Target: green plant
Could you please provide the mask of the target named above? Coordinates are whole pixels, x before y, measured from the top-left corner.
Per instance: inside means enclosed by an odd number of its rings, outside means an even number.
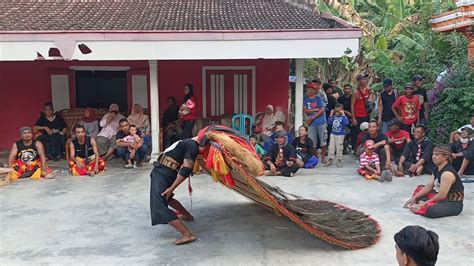
[[[450,132],[454,131],[461,126],[468,123],[470,114],[474,112],[474,89],[471,85],[470,87],[464,87],[450,88],[443,91],[437,104],[434,105],[430,113],[430,119],[428,124],[429,136],[435,143],[445,143],[448,141]]]

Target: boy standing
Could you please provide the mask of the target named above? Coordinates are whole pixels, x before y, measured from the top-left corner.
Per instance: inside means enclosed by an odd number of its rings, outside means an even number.
[[[345,128],[349,125],[349,121],[344,112],[343,105],[339,103],[335,105],[334,111],[332,110],[329,117],[328,124],[332,124],[332,128],[330,138],[329,147],[329,151],[328,155],[329,159],[325,166],[330,166],[332,163],[336,153],[337,159],[337,166],[342,168],[342,161],[343,149],[345,134]]]

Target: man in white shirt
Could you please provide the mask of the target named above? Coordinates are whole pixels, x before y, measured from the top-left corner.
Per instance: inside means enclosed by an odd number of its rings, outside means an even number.
[[[119,106],[116,104],[111,104],[109,109],[109,113],[105,114],[99,123],[102,129],[97,136],[96,141],[99,153],[99,155],[105,159],[110,159],[113,155],[114,150],[116,146],[116,134],[119,128],[119,122],[124,116],[119,113]]]

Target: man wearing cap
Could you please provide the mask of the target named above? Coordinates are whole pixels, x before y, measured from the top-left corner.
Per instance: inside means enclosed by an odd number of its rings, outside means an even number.
[[[400,124],[401,124],[399,120],[394,118],[389,122],[389,126],[390,130],[386,134],[388,138],[388,142],[390,149],[391,154],[391,158],[397,165],[407,143],[410,142],[410,134],[406,131],[399,128]]]
[[[286,131],[280,130],[277,134],[276,138],[276,142],[270,148],[265,159],[265,169],[266,167],[265,175],[281,175],[291,177],[298,171],[299,167],[296,161],[296,154],[293,146],[288,143]]]
[[[8,158],[9,166],[13,170],[10,173],[9,178],[13,180],[20,178],[30,178],[34,179],[47,178],[52,178],[51,170],[46,165],[46,158],[43,144],[39,141],[34,140],[31,127],[25,127],[20,128],[21,139],[13,144],[13,145]]]
[[[426,129],[422,126],[417,126],[414,131],[414,141],[410,141],[406,146],[402,155],[398,163],[398,171],[403,173],[405,176],[409,176],[420,175],[424,173],[431,174],[434,168],[432,159],[433,145],[431,141],[426,137]]]
[[[407,83],[405,86],[405,95],[400,96],[394,103],[392,106],[392,111],[401,122],[400,128],[406,130],[412,134],[412,127],[419,125],[419,118],[420,104],[418,98],[414,96],[414,85],[411,83]]]
[[[365,122],[369,122],[370,118],[371,108],[370,94],[370,90],[368,86],[368,74],[357,74],[357,80],[358,84],[356,90],[352,95],[351,102],[351,111],[352,115],[351,123],[355,130],[352,134],[353,145],[357,137],[360,132],[359,129],[361,123]],[[357,150],[353,146],[354,151]]]
[[[316,95],[320,96],[322,98],[325,108],[328,103],[328,99],[326,94],[322,89],[321,91],[322,82],[318,79],[314,79],[312,82],[312,87],[316,89]],[[307,87],[309,85],[308,83]]]
[[[404,207],[409,209],[414,213],[430,218],[438,218],[459,215],[463,209],[464,187],[460,177],[450,162],[451,150],[448,145],[440,145],[434,148],[432,158],[433,161],[436,166],[433,171],[433,175],[425,186],[418,186],[413,195],[406,203]]]
[[[462,178],[465,174],[468,175],[474,175],[474,141],[472,138],[474,131],[467,127],[462,130],[462,133],[460,139],[451,144],[452,157],[453,159],[452,164],[454,168],[458,171],[458,173]],[[469,183],[473,181],[473,180],[465,178],[464,182]]]
[[[392,80],[387,78],[383,80],[384,91],[380,95],[378,99],[378,122],[381,127],[382,133],[386,133],[389,129],[389,125],[388,124],[392,119],[396,117],[391,107],[398,97],[398,92],[392,88]]]
[[[420,104],[421,108],[420,111],[419,124],[423,126],[425,126],[427,122],[429,117],[429,112],[428,110],[429,106],[428,101],[427,90],[422,87],[424,82],[425,77],[420,75],[415,75],[412,77],[412,81],[415,90],[414,95],[418,97],[419,99]]]
[[[322,152],[322,162],[326,162],[325,161],[327,142],[327,121],[325,113],[325,106],[321,97],[316,94],[320,90],[320,86],[317,84],[312,82],[307,85],[307,94],[304,98],[303,103],[303,110],[307,117],[305,121],[308,127],[308,132],[309,137],[313,140],[315,149],[320,145]]]
[[[438,235],[434,232],[419,226],[407,226],[394,235],[397,262],[399,266],[413,266],[417,265],[432,266],[436,265],[439,248]]]

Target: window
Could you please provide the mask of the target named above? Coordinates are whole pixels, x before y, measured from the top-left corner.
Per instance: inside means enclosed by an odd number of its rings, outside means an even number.
[[[80,108],[90,107],[99,108],[108,108],[113,103],[118,103],[121,112],[128,110],[128,106],[127,78],[126,71],[75,71],[76,106]]]

